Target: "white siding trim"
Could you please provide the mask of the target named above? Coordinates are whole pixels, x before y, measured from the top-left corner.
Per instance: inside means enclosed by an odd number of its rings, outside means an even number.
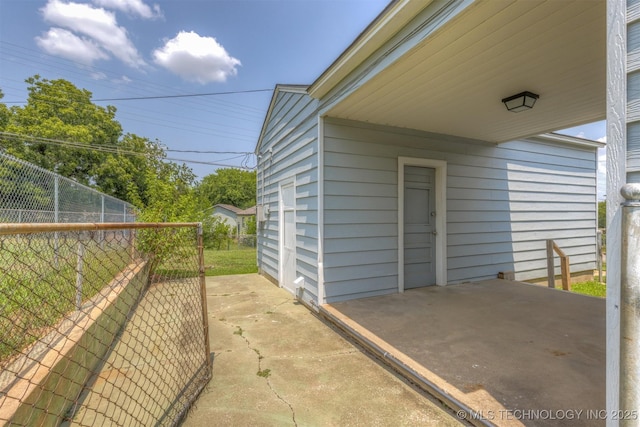
[[[622,212],[620,206],[623,200],[619,190],[626,181],[627,145],[627,109],[628,77],[626,66],[628,58],[627,45],[627,20],[628,8],[626,0],[609,0],[607,4],[607,84],[607,207],[607,233],[606,237],[608,270],[607,271],[606,320],[607,326],[606,349],[606,402],[607,414],[617,414],[620,407],[619,383],[620,379],[620,306],[622,229],[621,222]],[[608,416],[606,422],[607,427],[617,427],[620,419]]]
[[[447,165],[446,161],[420,158],[402,157],[398,157],[398,292],[404,292],[404,166],[414,166],[427,167],[435,169],[436,228],[436,284],[442,286],[447,284],[447,244],[446,240],[447,236],[446,226],[447,222],[446,215],[447,211],[446,202],[446,189]]]
[[[318,178],[317,206],[318,224],[317,249],[317,302],[319,306],[325,304],[324,262],[324,117],[318,116]]]

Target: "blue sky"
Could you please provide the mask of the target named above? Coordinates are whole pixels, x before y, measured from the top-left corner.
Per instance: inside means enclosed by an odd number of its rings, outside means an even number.
[[[94,99],[247,91],[269,89],[262,92],[188,98],[95,102],[99,105],[117,106],[117,117],[125,131],[160,141],[171,150],[253,152],[274,86],[278,83],[293,84],[310,84],[320,75],[387,4],[387,0],[293,0],[289,1],[261,0],[182,0],[149,2],[137,0],[1,0],[0,5],[0,87],[5,95],[3,101],[10,105],[24,103],[27,95],[24,80],[36,73],[47,79],[63,78],[92,92]],[[168,157],[241,166],[242,158],[229,159],[234,155],[169,152]],[[200,178],[215,171],[216,166],[187,163]]]
[[[95,99],[165,96],[169,95],[270,90],[278,83],[293,84],[311,84],[384,8],[389,0],[178,0],[166,1],[128,0],[0,0],[0,88],[8,105],[19,105],[26,100],[25,78],[38,74],[47,79],[63,78],[92,92]],[[125,131],[159,141],[170,150],[253,152],[271,95],[268,91],[210,96],[162,99],[95,101],[100,105],[114,105],[118,108],[117,117]],[[239,155],[169,151],[170,158],[239,166],[245,158]],[[599,140],[605,137],[605,125],[601,122],[568,130],[567,134]],[[187,163],[200,178],[215,171],[216,165]]]

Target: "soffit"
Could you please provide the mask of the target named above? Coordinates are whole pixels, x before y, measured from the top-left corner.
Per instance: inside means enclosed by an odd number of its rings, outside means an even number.
[[[604,119],[606,104],[606,4],[600,0],[529,0],[525,1],[487,0],[474,3],[444,26],[326,111],[328,116],[440,133],[495,142],[502,142]],[[525,90],[539,94],[540,98],[532,110],[519,113],[509,113],[501,102],[503,98]]]

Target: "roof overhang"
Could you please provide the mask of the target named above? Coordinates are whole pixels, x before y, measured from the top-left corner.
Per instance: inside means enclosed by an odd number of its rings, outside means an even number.
[[[309,89],[309,94],[323,102],[322,114],[327,116],[439,133],[499,143],[605,119],[606,96],[606,0],[435,0],[430,2],[406,0],[393,2]],[[500,100],[523,91],[533,92],[541,96],[533,109],[518,113],[508,112]]]
[[[542,141],[546,142],[559,143],[573,146],[580,147],[587,149],[594,149],[606,147],[606,143],[599,141],[578,137],[570,136],[552,132],[535,136],[529,139]]]
[[[427,7],[434,0],[425,0],[418,2],[410,0],[393,0],[367,27],[354,41],[334,62],[328,69],[323,72],[309,88],[309,92],[312,97],[321,98],[325,95],[359,65],[363,62],[412,20],[419,12]]]

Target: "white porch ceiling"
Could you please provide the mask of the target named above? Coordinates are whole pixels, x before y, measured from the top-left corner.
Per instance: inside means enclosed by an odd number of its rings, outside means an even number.
[[[603,0],[479,0],[439,30],[327,111],[328,116],[421,130],[495,142],[502,142],[604,119],[606,104],[606,4]],[[541,96],[532,110],[516,113],[508,112],[500,99],[524,91],[531,91]]]

